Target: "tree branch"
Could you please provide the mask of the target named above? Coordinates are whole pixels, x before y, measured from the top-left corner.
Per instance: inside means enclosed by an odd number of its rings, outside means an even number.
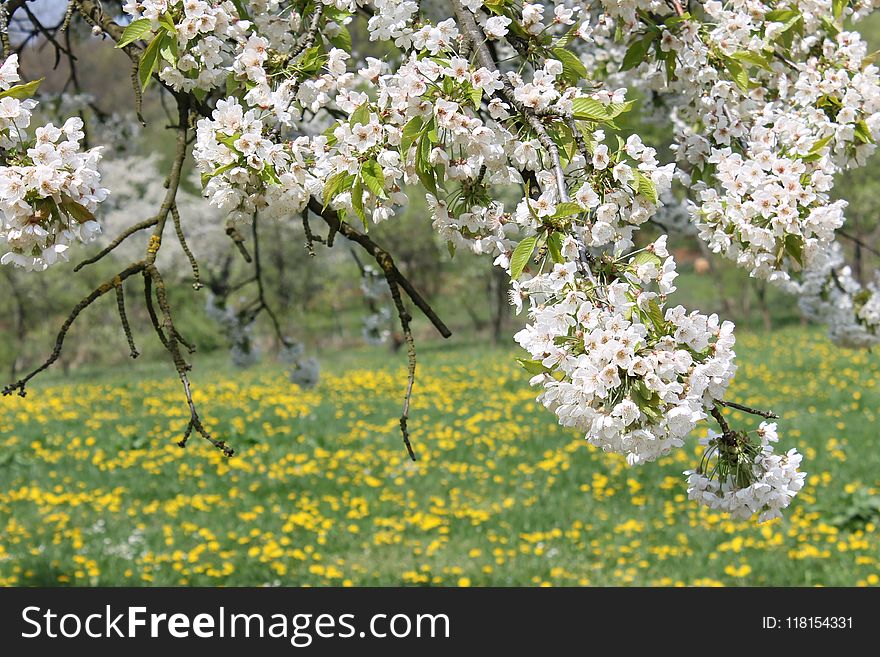
[[[357,230],[345,221],[341,221],[337,213],[329,208],[324,208],[319,200],[312,198],[309,202],[308,207],[312,212],[323,219],[333,232],[337,232],[359,245],[376,260],[386,277],[390,275],[393,279],[407,294],[412,301],[445,339],[453,334],[428,303],[399,270],[393,260],[392,256],[378,245],[367,235]]]

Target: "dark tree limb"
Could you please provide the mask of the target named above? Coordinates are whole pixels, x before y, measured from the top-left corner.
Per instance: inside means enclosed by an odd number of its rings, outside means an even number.
[[[390,276],[406,293],[413,302],[444,338],[450,337],[452,333],[428,303],[396,266],[391,255],[381,247],[367,235],[362,233],[346,222],[340,220],[336,212],[322,206],[321,202],[312,197],[309,202],[308,207],[315,214],[323,219],[333,232],[338,232],[351,241],[361,246],[368,254],[374,258],[386,277]]]

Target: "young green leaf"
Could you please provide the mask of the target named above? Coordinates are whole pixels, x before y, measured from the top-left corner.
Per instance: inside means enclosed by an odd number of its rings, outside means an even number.
[[[575,98],[572,102],[572,113],[574,118],[578,120],[599,121],[606,121],[611,118],[605,105],[593,98],[589,97]]]
[[[168,35],[164,33],[156,35],[142,55],[138,67],[138,76],[141,86],[141,90],[144,91],[148,85],[154,72],[157,68],[159,59],[160,52]]]
[[[131,22],[125,29],[115,47],[118,49],[123,47],[143,38],[152,31],[152,25],[149,19],[143,18]]]
[[[517,280],[522,273],[530,258],[537,242],[537,236],[530,236],[522,240],[515,249],[511,257],[510,271],[511,279]]]
[[[547,239],[547,247],[552,259],[556,263],[560,263],[565,262],[561,252],[562,242],[562,235],[558,232],[552,232]]]
[[[94,220],[95,218],[91,211],[78,202],[65,196],[62,201],[61,206],[73,219],[79,223],[83,223]]]
[[[632,43],[625,53],[621,67],[621,71],[625,71],[634,68],[645,61],[648,51],[656,36],[656,32],[650,32],[642,38]]]
[[[656,205],[658,202],[658,197],[655,185],[651,179],[638,170],[633,170],[636,182],[638,193],[647,199],[652,203]]]
[[[405,157],[411,146],[416,140],[421,133],[424,124],[422,118],[419,116],[414,116],[403,128],[400,146],[400,152],[403,157]]]
[[[557,47],[552,50],[553,56],[562,63],[563,69],[563,79],[571,83],[575,83],[580,80],[588,77],[589,73],[580,58],[572,52],[563,48]]]
[[[632,258],[631,264],[635,267],[648,263],[652,263],[659,268],[662,260],[654,253],[650,251],[641,251]]]
[[[10,97],[20,100],[26,100],[34,95],[44,78],[40,78],[26,83],[14,86],[4,91],[0,92],[0,99]]]
[[[535,375],[547,373],[551,371],[550,369],[545,366],[538,360],[520,358],[516,358],[517,362],[529,373]]]
[[[334,198],[348,188],[353,179],[352,175],[344,171],[335,174],[327,179],[323,191],[322,198],[325,209]]]
[[[552,218],[563,218],[584,212],[583,208],[576,202],[564,202],[559,204],[558,204]]]
[[[352,205],[357,215],[361,220],[365,228],[368,226],[363,203],[363,187],[360,178],[356,178],[351,194],[352,201]]]
[[[385,181],[384,174],[381,165],[375,160],[371,159],[363,164],[361,170],[361,175],[368,190],[375,196],[381,198],[385,197],[384,187]]]
[[[350,118],[350,125],[353,126],[358,124],[367,125],[369,122],[370,112],[369,103],[362,103],[352,114]]]

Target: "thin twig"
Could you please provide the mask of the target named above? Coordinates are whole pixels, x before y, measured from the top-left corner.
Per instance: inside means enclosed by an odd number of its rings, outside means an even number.
[[[397,309],[400,322],[407,348],[408,362],[408,376],[402,411],[399,421],[401,433],[408,454],[412,461],[416,461],[417,459],[410,441],[410,436],[408,426],[409,412],[415,378],[416,366],[416,356],[415,345],[410,324],[412,319],[401,296],[398,284],[392,275],[386,272],[386,278],[392,298]]]
[[[723,400],[719,400],[719,403],[723,406],[766,418],[767,419],[778,419],[779,417],[777,414],[769,410],[766,411],[750,407],[737,403]]]
[[[132,330],[129,323],[125,309],[124,288],[121,280],[115,280],[114,283],[116,290],[117,308],[123,330],[129,346],[130,352],[130,356],[133,360],[138,357],[139,353],[134,342]]]
[[[94,256],[80,262],[74,268],[74,272],[77,272],[84,267],[100,260],[119,246],[122,242],[135,233],[154,226],[158,223],[158,216],[154,216],[131,226],[124,231],[107,246]]]
[[[202,285],[200,277],[199,265],[187,242],[182,228],[180,216],[176,203],[171,206],[171,213],[175,230],[179,243],[187,258],[190,264],[191,269],[193,273],[193,282],[192,287],[196,290],[201,289]]]
[[[322,206],[321,202],[312,197],[309,202],[308,206],[311,211],[325,221],[333,232],[338,232],[348,239],[358,244],[375,259],[386,276],[390,274],[398,285],[404,290],[413,302],[444,338],[450,337],[452,333],[429,304],[413,286],[397,267],[391,255],[368,236],[362,233],[346,222],[340,220],[336,212]]]

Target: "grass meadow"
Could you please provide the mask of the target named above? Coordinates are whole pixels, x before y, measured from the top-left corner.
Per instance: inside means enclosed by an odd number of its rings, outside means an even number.
[[[187,419],[179,383],[159,364],[79,373],[34,384],[27,398],[0,399],[0,585],[524,585],[528,586],[613,585],[878,585],[880,550],[880,355],[836,349],[816,329],[788,328],[765,335],[741,332],[737,344],[740,364],[731,399],[780,413],[780,444],[804,452],[808,484],[781,522],[736,522],[687,501],[683,471],[698,462],[700,428],[687,447],[656,463],[629,469],[623,458],[594,450],[577,433],[557,426],[552,415],[538,405],[512,350],[467,344],[422,344],[410,426],[419,462],[409,462],[396,426],[405,378],[404,356],[364,349],[324,355],[321,384],[305,392],[288,383],[280,367],[270,365],[239,373],[216,361],[195,361],[196,400],[212,431],[238,450],[229,460],[195,437],[185,451],[175,446]],[[731,412],[736,421],[756,426],[755,418]]]

